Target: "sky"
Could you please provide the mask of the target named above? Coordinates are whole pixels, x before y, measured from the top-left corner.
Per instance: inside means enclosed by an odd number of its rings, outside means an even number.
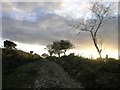
[[[0,11],[0,19],[2,20],[2,24],[0,24],[2,28],[0,36],[0,41],[1,39],[0,45],[3,46],[3,41],[7,39],[13,41],[17,44],[17,48],[21,50],[28,51],[26,52],[32,51],[41,55],[43,53],[47,53],[47,50],[44,49],[46,46],[56,40],[68,40],[74,44],[75,48],[67,52],[68,54],[73,52],[77,54],[81,55],[85,57],[98,57],[97,51],[96,50],[93,44],[90,34],[86,32],[82,32],[78,35],[78,31],[74,31],[70,26],[69,24],[79,21],[80,19],[85,17],[90,16],[88,7],[90,6],[88,0],[81,1],[79,0],[75,0],[75,3],[70,0],[65,0],[61,2],[60,2],[53,0],[55,2],[50,1],[48,2],[44,2],[41,0],[41,2],[34,2],[36,1],[30,2],[19,2],[19,0],[14,0],[10,1],[8,0],[4,0],[6,1],[2,1],[2,8]],[[109,57],[111,57],[118,58],[118,23],[117,18],[115,18],[110,20],[101,27],[100,26],[99,35],[103,41],[103,54],[102,52],[103,58],[107,53]],[[117,13],[118,7],[117,9],[118,5],[117,2],[112,2],[112,8],[114,12],[112,12],[113,14]]]

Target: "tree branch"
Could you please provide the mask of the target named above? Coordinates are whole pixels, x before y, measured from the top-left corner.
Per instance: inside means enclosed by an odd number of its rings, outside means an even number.
[[[104,18],[102,18],[99,23],[95,31],[94,35],[96,38],[96,35],[102,23],[103,19]]]

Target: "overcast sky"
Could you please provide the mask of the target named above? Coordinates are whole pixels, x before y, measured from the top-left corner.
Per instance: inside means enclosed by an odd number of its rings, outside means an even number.
[[[35,2],[2,2],[2,9],[0,12],[0,17],[2,20],[2,41],[6,40],[7,39],[11,40],[17,43],[18,44],[18,48],[21,49],[28,51],[32,50],[38,53],[44,53],[44,47],[49,44],[56,40],[62,40],[60,39],[70,40],[77,47],[72,51],[70,52],[76,51],[76,53],[85,54],[87,53],[89,57],[92,54],[97,55],[97,53],[93,45],[92,40],[89,34],[90,33],[82,32],[79,35],[77,31],[72,30],[68,24],[77,21],[81,18],[84,18],[85,16],[88,11],[89,4],[88,4],[87,0],[84,0],[84,2]],[[118,50],[118,24],[117,18],[113,19],[112,19],[107,23],[102,26],[99,31],[99,35],[103,40],[104,54],[108,54],[113,55],[113,57],[117,56]],[[117,3],[113,3],[113,8],[115,12],[113,13],[117,12]],[[109,53],[114,53],[112,54]]]

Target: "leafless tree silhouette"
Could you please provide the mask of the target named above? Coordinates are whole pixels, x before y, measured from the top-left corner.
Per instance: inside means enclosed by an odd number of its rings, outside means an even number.
[[[96,48],[100,58],[101,58],[102,46],[102,40],[100,41],[98,41],[98,31],[99,31],[101,26],[105,24],[108,20],[113,18],[114,17],[110,15],[111,7],[112,4],[109,4],[109,5],[102,2],[91,2],[90,6],[91,5],[89,9],[90,9],[91,17],[89,17],[86,19],[84,19],[79,22],[78,22],[75,24],[70,25],[74,30],[78,30],[80,34],[81,31],[89,32],[91,36],[93,43],[95,47]]]

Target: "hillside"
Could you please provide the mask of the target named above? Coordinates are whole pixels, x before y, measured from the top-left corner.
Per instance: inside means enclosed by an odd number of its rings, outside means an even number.
[[[3,88],[84,88],[120,88],[120,60],[117,60],[113,58],[103,59],[98,59],[92,60],[87,58],[76,56],[75,56],[71,54],[67,56],[57,57],[51,57],[43,58],[36,54],[27,53],[23,51],[19,50],[11,50],[3,49],[2,56],[2,82]]]
[[[3,88],[82,88],[81,84],[79,83],[75,80],[70,77],[67,72],[64,71],[64,70],[61,66],[54,62],[49,60],[40,58],[40,57],[35,58],[34,55],[32,57],[31,54],[22,51],[16,50],[9,50],[7,51],[3,50],[3,81]],[[6,55],[4,55],[4,54],[8,54]],[[30,56],[28,57],[26,56]],[[31,56],[31,59],[30,57]],[[17,58],[18,57],[20,58]]]

